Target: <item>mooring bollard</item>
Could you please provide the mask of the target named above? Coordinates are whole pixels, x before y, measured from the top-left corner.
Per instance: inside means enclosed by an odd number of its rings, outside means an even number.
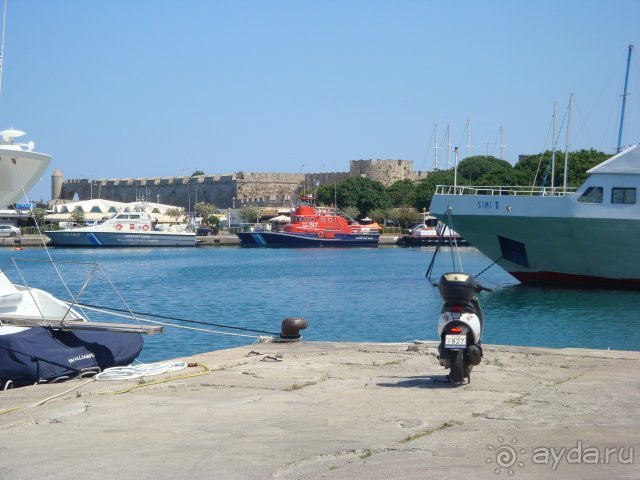
[[[308,325],[308,321],[306,319],[297,317],[288,317],[284,319],[283,318],[280,336],[280,341],[299,341],[301,337],[300,330],[306,329]]]

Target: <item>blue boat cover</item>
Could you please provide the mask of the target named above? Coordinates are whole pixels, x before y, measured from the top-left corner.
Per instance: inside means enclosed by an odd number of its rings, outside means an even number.
[[[10,380],[17,386],[52,380],[62,377],[74,377],[86,370],[98,367],[102,370],[114,366],[129,365],[139,354],[143,346],[142,336],[138,333],[132,333],[101,331],[61,331],[38,327],[34,327],[20,332],[0,336],[0,389]]]

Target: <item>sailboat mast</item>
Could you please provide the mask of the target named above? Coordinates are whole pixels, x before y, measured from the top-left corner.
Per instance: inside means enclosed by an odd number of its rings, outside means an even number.
[[[448,123],[447,128],[447,169],[449,169],[451,164],[450,159],[451,142],[450,141],[450,126]]]
[[[472,147],[471,142],[471,127],[470,118],[468,118],[467,121],[467,147],[466,145],[467,151],[467,159],[470,155],[470,152]]]
[[[555,160],[556,138],[556,107],[557,103],[555,100],[553,103],[552,128],[552,145],[551,168],[551,184],[552,192],[555,188]]]
[[[504,137],[503,126],[500,126],[500,160],[504,160],[504,149],[506,146],[504,143]]]
[[[563,191],[566,195],[567,189],[567,185],[568,163],[568,156],[570,145],[569,139],[570,137],[571,112],[573,93],[571,93],[569,99],[568,111],[567,120],[566,145],[565,149],[564,168]]]
[[[434,130],[435,144],[434,148],[435,152],[434,165],[434,170],[438,170],[439,169],[438,158],[438,152],[439,148],[438,143],[438,139],[437,122],[434,126]]]
[[[618,139],[617,148],[617,152],[621,152],[621,147],[623,127],[625,110],[626,102],[626,98],[628,94],[627,88],[628,86],[628,81],[630,66],[631,56],[634,45],[630,43],[628,50],[628,55],[627,60],[625,80],[624,87],[624,91],[622,97],[622,103],[620,121]]]
[[[2,35],[0,47],[0,92],[1,94],[2,82],[2,77],[4,58],[5,33],[6,11],[6,0],[3,0],[3,8],[2,31]]]

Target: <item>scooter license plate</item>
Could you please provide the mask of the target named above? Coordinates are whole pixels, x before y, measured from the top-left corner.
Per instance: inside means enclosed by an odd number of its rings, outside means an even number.
[[[445,348],[453,349],[460,348],[466,348],[466,335],[445,335]]]

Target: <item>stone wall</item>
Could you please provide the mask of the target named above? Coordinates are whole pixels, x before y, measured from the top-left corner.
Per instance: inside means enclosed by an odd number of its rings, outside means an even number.
[[[400,180],[408,180],[415,181],[426,177],[427,172],[415,172],[413,169],[413,161],[407,160],[352,160],[350,163],[350,170],[349,175],[364,177],[381,182],[387,187]]]
[[[191,211],[196,203],[203,202],[214,204],[219,208],[238,208],[246,204],[251,204],[287,207],[291,205],[298,193],[304,189],[312,189],[317,185],[332,184],[343,181],[352,176],[362,176],[379,181],[388,186],[398,180],[417,180],[427,175],[413,170],[413,162],[404,160],[357,160],[350,162],[350,172],[332,172],[299,174],[287,173],[253,173],[241,172],[225,175],[206,175],[191,177],[176,177],[98,180],[80,179],[72,179],[63,181],[60,196],[63,200],[99,198],[123,202],[132,202],[141,200],[179,206]]]

